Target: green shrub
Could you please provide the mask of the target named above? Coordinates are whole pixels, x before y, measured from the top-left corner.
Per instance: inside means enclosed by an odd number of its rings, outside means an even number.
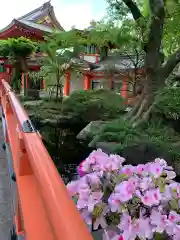
[[[156,98],[155,112],[156,112],[162,115],[168,119],[172,119],[176,120],[180,118],[180,87],[166,87]]]
[[[113,119],[118,117],[123,113],[125,109],[125,104],[124,106],[123,100],[120,96],[116,94],[111,91],[105,90],[90,90],[88,91],[77,91],[72,93],[68,98],[64,99],[63,103],[63,107],[62,110],[64,114],[68,114],[72,115],[75,119],[82,121],[87,122],[98,120],[102,120]]]
[[[148,143],[155,146],[158,149],[164,149],[169,152],[179,157],[180,151],[175,147],[175,143],[179,142],[180,136],[171,128],[165,125],[160,122],[151,122],[143,127],[142,126],[134,128],[130,122],[121,119],[117,120],[111,121],[103,126],[94,136],[89,146],[95,147],[98,142],[104,142],[115,143],[115,148],[113,145],[113,152],[120,154],[123,149],[127,147],[142,143]]]
[[[19,96],[19,98],[20,102],[33,101],[34,100],[33,96],[24,96],[23,95]]]

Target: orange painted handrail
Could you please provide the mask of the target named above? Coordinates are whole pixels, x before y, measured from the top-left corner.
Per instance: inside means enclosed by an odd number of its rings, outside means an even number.
[[[17,187],[15,213],[15,220],[16,232],[25,236],[25,239],[30,240],[92,240],[92,236],[89,232],[76,207],[69,195],[63,182],[39,135],[35,130],[30,121],[25,111],[21,106],[19,101],[10,87],[8,83],[2,80],[0,91],[1,104],[6,124],[6,143],[9,144],[11,151]]]

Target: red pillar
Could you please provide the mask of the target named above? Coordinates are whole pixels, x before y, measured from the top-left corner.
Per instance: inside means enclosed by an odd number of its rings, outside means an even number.
[[[65,78],[64,91],[64,96],[69,96],[70,92],[70,72],[68,72],[65,74]]]
[[[23,72],[22,74],[21,81],[21,86],[23,91],[24,89],[25,77]]]
[[[25,77],[26,85],[26,89],[28,89],[28,74],[26,72]]]
[[[12,67],[10,67],[7,69],[9,76],[9,82],[11,85],[12,81]]]
[[[43,89],[41,90],[45,89],[45,80],[43,78],[40,83],[40,89]]]
[[[113,88],[114,86],[112,77],[111,76],[108,80],[108,84],[109,90],[113,90]]]
[[[96,54],[96,58],[95,62],[98,63],[99,61],[99,56],[100,55]]]
[[[128,88],[128,79],[126,78],[129,78],[125,75],[123,76],[122,85],[121,92],[121,96],[126,99],[128,96],[127,92]]]
[[[84,76],[84,90],[89,90],[91,87],[91,76],[87,74],[85,75]]]
[[[10,67],[6,67],[6,72],[10,74]]]

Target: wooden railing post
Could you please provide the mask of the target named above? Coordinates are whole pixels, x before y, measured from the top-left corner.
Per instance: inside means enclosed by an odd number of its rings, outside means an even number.
[[[23,134],[19,131],[18,133],[19,145],[19,160],[18,164],[19,176],[29,175],[33,174],[33,173],[29,160],[25,146],[23,138]]]
[[[20,207],[20,205],[19,200],[17,195],[16,213],[15,220],[16,226],[16,230],[18,234],[22,234],[24,233],[24,229],[22,217],[22,213]]]

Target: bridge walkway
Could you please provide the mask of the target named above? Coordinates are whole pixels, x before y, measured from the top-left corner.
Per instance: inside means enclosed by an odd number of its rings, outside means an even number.
[[[0,240],[9,240],[10,238],[10,228],[11,230],[13,225],[12,216],[12,199],[10,193],[11,193],[10,188],[9,180],[10,180],[9,174],[7,157],[6,152],[3,148],[4,140],[2,125],[1,121],[0,124]]]

